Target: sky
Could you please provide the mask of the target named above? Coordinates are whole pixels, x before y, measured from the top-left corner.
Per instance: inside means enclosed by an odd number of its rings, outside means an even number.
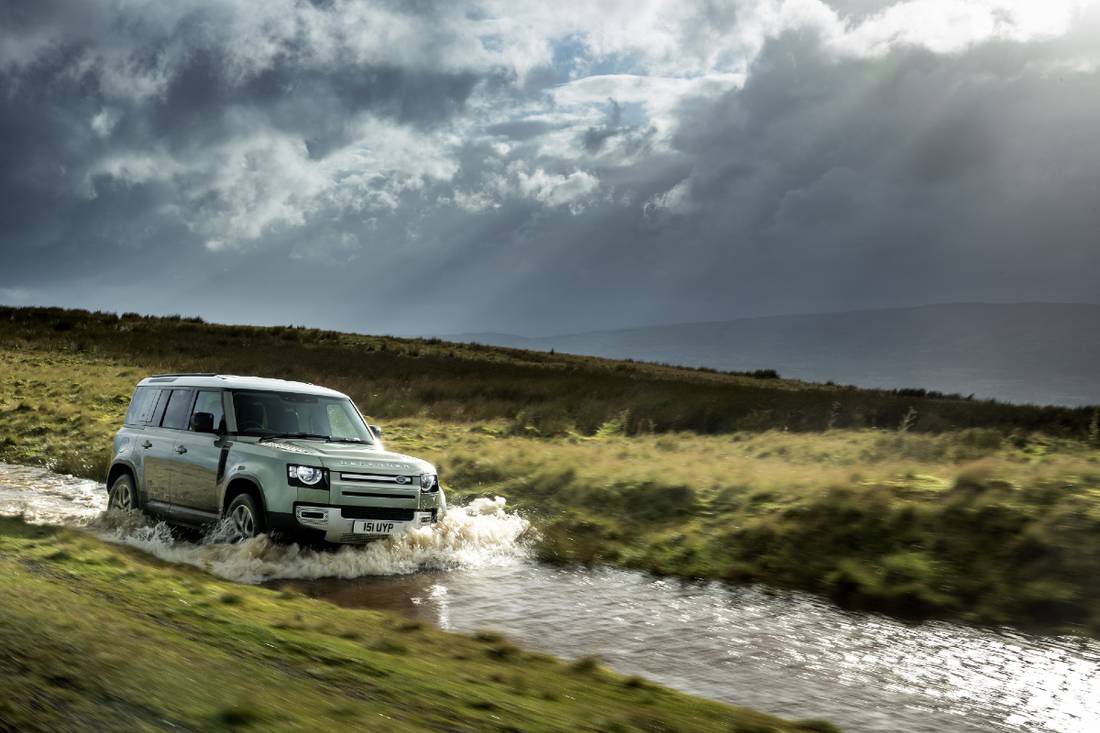
[[[492,331],[536,335],[654,324],[950,302],[1100,302],[1100,2],[966,0],[845,0],[440,2],[16,0],[0,6],[0,303],[195,315],[220,322],[310,325],[373,333],[428,334]]]

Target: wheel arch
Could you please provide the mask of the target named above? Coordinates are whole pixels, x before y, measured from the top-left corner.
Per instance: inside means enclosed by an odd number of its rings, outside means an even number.
[[[220,509],[220,514],[224,517],[230,504],[235,497],[243,493],[248,494],[256,501],[257,507],[266,517],[267,511],[266,503],[260,485],[254,478],[245,476],[235,476],[227,485],[222,497]]]
[[[114,483],[121,475],[128,474],[134,484],[134,488],[136,492],[140,492],[141,488],[138,484],[137,473],[134,467],[128,462],[119,460],[112,463],[109,469],[106,480],[106,487],[109,492]]]

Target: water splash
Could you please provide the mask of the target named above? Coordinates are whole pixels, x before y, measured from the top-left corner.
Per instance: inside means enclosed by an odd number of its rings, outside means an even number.
[[[0,463],[0,515],[21,516],[28,522],[42,524],[61,524],[82,526],[91,521],[106,509],[107,495],[103,485],[96,482],[60,474],[41,468]]]
[[[321,548],[276,542],[264,535],[234,544],[221,543],[225,531],[217,527],[196,543],[180,539],[164,522],[133,527],[133,515],[119,519],[114,512],[104,513],[92,526],[108,539],[137,548],[166,561],[196,566],[224,578],[244,583],[258,583],[274,579],[354,578],[363,576],[405,574],[427,569],[439,570],[514,561],[525,554],[521,540],[528,528],[528,523],[516,514],[505,511],[503,498],[493,502],[479,500],[465,507],[451,508],[435,527],[417,528],[402,535],[364,545]]]
[[[102,484],[35,468],[0,464],[0,514],[21,515],[28,521],[83,527],[110,541],[134,547],[166,561],[195,566],[229,580],[254,584],[274,579],[353,578],[360,576],[406,574],[428,569],[439,570],[512,562],[526,555],[525,537],[530,524],[515,512],[507,512],[504,498],[478,499],[463,507],[451,507],[435,526],[414,529],[402,535],[364,545],[334,548],[319,548],[276,542],[265,535],[235,544],[225,543],[225,527],[215,526],[202,536],[190,536],[140,514],[106,511],[106,492]]]

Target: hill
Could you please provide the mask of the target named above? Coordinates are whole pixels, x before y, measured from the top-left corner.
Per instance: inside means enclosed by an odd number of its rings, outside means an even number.
[[[977,427],[1044,432],[1069,437],[1088,437],[1095,414],[1094,409],[1022,406],[974,400],[915,389],[892,391],[809,383],[775,378],[771,372],[743,373],[685,368],[420,339],[360,335],[294,327],[262,327],[210,324],[195,319],[57,309],[0,307],[0,339],[8,350],[28,350],[112,360],[146,371],[204,371],[300,379],[325,384],[346,392],[374,417],[421,417],[455,421],[507,418],[517,434],[592,434],[613,421],[627,434],[689,430],[702,433],[776,429],[797,431],[874,427],[926,432]]]
[[[864,387],[889,389],[915,387],[1019,403],[1074,405],[1100,404],[1100,305],[1025,303],[1021,304],[952,304],[841,313],[769,317],[603,331],[535,338],[492,333],[456,335],[455,340],[522,348],[742,371],[769,367],[790,378],[814,382],[854,383]]]

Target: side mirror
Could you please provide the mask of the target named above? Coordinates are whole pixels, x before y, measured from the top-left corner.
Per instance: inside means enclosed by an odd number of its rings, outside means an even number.
[[[214,417],[212,413],[204,412],[196,412],[191,416],[190,423],[190,427],[191,431],[199,433],[214,433]]]
[[[376,435],[376,436],[381,437],[383,433],[383,431],[381,427],[377,425],[369,425],[370,431]]]

